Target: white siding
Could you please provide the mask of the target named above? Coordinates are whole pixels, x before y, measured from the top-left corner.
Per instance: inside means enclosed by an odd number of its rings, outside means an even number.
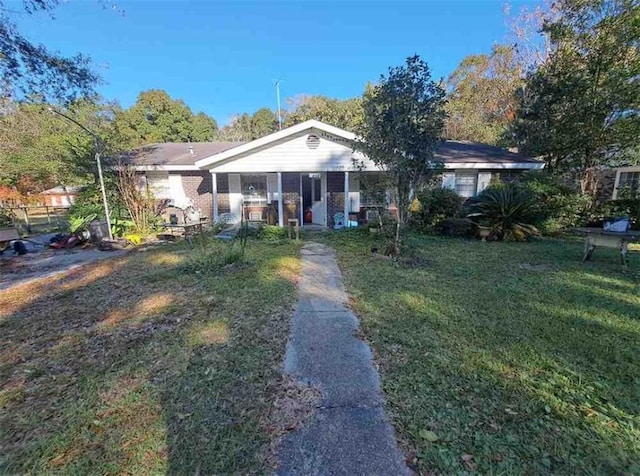
[[[442,188],[443,188],[455,189],[455,172],[446,172],[442,174]]]
[[[267,197],[269,204],[273,201],[278,201],[277,178],[277,173],[268,173],[267,176],[267,189],[268,197]]]
[[[183,187],[182,176],[178,174],[169,174],[168,179],[169,186],[171,199],[173,200],[176,207],[182,208],[186,208],[189,204],[189,198],[187,197]]]
[[[359,180],[358,176],[354,174],[349,174],[349,188],[350,210],[351,212],[355,212],[359,211],[360,205]]]
[[[477,185],[477,191],[478,195],[480,193],[487,188],[490,184],[492,175],[491,172],[479,172],[478,174]]]
[[[263,148],[245,154],[218,166],[214,166],[212,170],[219,173],[230,172],[241,172],[245,173],[258,172],[308,172],[358,170],[352,159],[360,161],[364,156],[359,153],[354,153],[349,142],[331,136],[323,132],[311,130],[296,136],[290,137],[277,144],[271,144]],[[310,134],[320,136],[320,145],[314,149],[307,147],[307,139]],[[367,170],[379,170],[372,162],[367,160],[365,164]]]
[[[241,183],[240,174],[229,174],[229,192],[230,212],[235,215],[238,220],[240,220],[242,213],[242,202]]]

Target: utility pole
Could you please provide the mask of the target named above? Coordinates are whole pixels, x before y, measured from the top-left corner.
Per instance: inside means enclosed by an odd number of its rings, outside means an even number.
[[[280,107],[280,86],[281,80],[276,80],[275,84],[276,88],[277,102],[277,108],[278,120],[279,130],[283,129],[282,128],[281,105]]]
[[[112,236],[110,217],[104,182],[101,163],[100,148],[99,149],[100,137],[92,131],[74,119],[59,111],[49,106],[49,111],[58,115],[73,123],[93,137],[95,153],[95,158],[97,165],[104,211],[106,219],[108,231],[108,236],[110,240],[113,240],[113,234]]]

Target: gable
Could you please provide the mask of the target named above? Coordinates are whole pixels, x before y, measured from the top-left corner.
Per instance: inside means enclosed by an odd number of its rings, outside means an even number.
[[[353,151],[352,143],[350,139],[333,134],[329,132],[312,127],[259,147],[211,164],[209,169],[213,172],[228,173],[279,172],[302,172],[358,170],[354,162],[354,158],[359,163],[365,159],[363,154]],[[367,159],[365,165],[365,170],[378,170],[372,162]]]

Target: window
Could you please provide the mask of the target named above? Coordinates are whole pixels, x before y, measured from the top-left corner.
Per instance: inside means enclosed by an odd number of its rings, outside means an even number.
[[[640,189],[640,171],[636,171],[632,172],[620,172],[620,175],[617,190],[617,198],[624,198],[635,197],[639,195]]]
[[[468,198],[476,195],[477,185],[477,173],[459,172],[456,171],[455,178],[455,190],[460,196]]]
[[[250,205],[266,205],[267,201],[267,175],[241,175],[241,188],[245,204]]]
[[[172,199],[171,188],[169,182],[168,172],[150,171],[146,173],[146,179],[147,187],[155,199]]]

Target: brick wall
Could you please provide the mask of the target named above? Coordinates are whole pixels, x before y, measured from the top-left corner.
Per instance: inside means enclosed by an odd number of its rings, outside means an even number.
[[[216,174],[217,189],[218,205],[218,214],[226,213],[230,213],[229,186],[228,174]]]
[[[344,213],[344,183],[345,177],[343,172],[327,172],[327,212],[328,214],[327,221],[329,228],[334,226],[333,216],[337,213]]]
[[[201,210],[202,214],[211,220],[213,211],[212,190],[212,177],[209,171],[184,171],[180,173],[182,179],[182,183],[186,196],[194,201],[194,207]]]
[[[283,201],[284,219],[284,225],[287,225],[286,220],[290,218],[299,218],[300,192],[300,173],[286,173],[282,173],[282,186],[284,202]]]

